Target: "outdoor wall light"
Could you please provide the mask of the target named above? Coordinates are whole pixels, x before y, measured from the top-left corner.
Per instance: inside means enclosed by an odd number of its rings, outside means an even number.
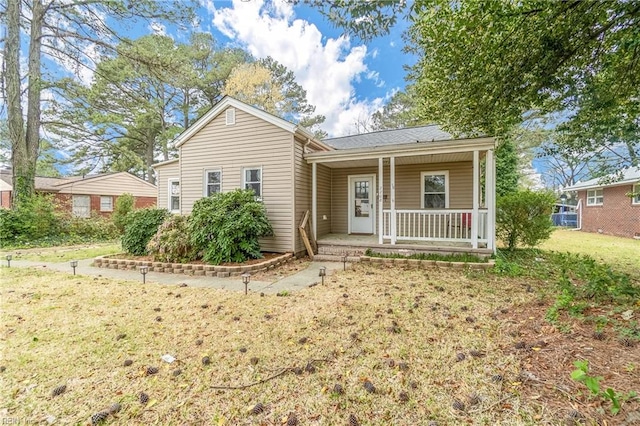
[[[7,256],[6,254],[7,266],[10,267],[10,263],[12,259],[12,255],[10,254],[8,254]]]
[[[147,266],[141,266],[140,265],[139,270],[142,275],[143,279],[143,284],[147,283],[146,282],[146,274],[148,273],[149,267]]]
[[[76,275],[76,268],[78,265],[78,261],[76,260],[72,260],[71,262],[70,260],[70,265],[73,269],[73,275]]]
[[[250,282],[251,274],[247,272],[241,275],[243,284],[245,285],[245,295],[249,294],[248,293],[248,285]]]
[[[322,280],[322,284],[324,285],[324,281],[326,274],[326,267],[322,266],[319,270],[319,276],[320,276]]]

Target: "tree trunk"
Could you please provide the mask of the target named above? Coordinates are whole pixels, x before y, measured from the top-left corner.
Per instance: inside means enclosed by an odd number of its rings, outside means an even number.
[[[13,186],[12,199],[12,205],[16,206],[20,201],[28,198],[34,194],[36,167],[40,141],[41,109],[40,105],[42,85],[41,72],[41,45],[42,27],[45,11],[41,0],[34,0],[32,6],[32,14],[28,55],[27,112],[25,129],[20,96],[20,74],[18,66],[19,58],[20,4],[19,0],[9,0],[7,11],[8,32],[7,49],[7,76],[9,133],[12,145]]]
[[[147,136],[147,140],[145,156],[144,162],[147,175],[147,181],[153,184],[157,183],[156,182],[155,175],[153,168],[151,167],[154,162],[154,148],[156,137],[153,132],[148,132]]]
[[[20,58],[20,22],[21,0],[8,0],[6,12],[7,16],[7,38],[5,46],[5,84],[7,96],[7,113],[9,137],[12,149],[13,182],[12,201],[12,206],[16,207],[16,201],[33,191],[33,178],[30,191],[28,180],[23,178],[24,171],[28,170],[26,143],[24,129],[24,121],[21,103],[20,74],[19,66]]]

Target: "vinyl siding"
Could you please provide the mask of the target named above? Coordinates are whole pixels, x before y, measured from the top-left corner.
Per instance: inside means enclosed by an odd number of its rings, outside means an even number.
[[[472,208],[473,183],[472,162],[458,162],[454,163],[436,163],[401,165],[396,165],[396,209],[421,209],[421,173],[431,171],[449,171],[449,208],[454,209]],[[331,233],[348,233],[348,175],[364,175],[369,174],[377,176],[378,167],[366,167],[354,169],[332,169],[332,191],[331,204],[332,208]],[[388,196],[383,206],[386,210],[390,208],[390,175],[389,166],[385,165],[383,170],[384,178],[384,185],[383,192]],[[376,233],[378,223],[377,216],[378,208],[376,204]]]
[[[304,142],[296,140],[294,147],[294,166],[295,188],[295,214],[294,227],[293,231],[295,236],[295,252],[298,253],[306,250],[300,234],[298,228],[306,211],[311,211],[311,200],[312,196],[311,191],[311,165],[307,164],[303,158]]]
[[[125,193],[130,193],[135,196],[142,197],[157,197],[157,188],[153,185],[142,182],[137,178],[127,173],[119,173],[101,178],[74,181],[61,187],[59,193],[78,194],[91,194],[116,196]]]
[[[203,197],[204,171],[215,168],[222,171],[222,192],[230,191],[243,186],[243,169],[250,167],[262,167],[262,196],[275,236],[261,240],[261,248],[266,251],[287,252],[293,250],[293,203],[292,154],[293,134],[236,108],[236,120],[234,125],[225,125],[226,109],[194,135],[180,147],[181,169],[181,213],[187,214],[191,213],[194,202]]]
[[[180,161],[173,163],[157,167],[156,170],[157,174],[158,196],[158,200],[157,204],[159,208],[168,209],[168,183],[169,179],[174,179],[179,178],[179,171]]]
[[[317,214],[318,222],[317,226],[318,238],[331,232],[331,221],[333,216],[331,208],[332,204],[331,195],[331,169],[322,165],[317,165]],[[326,221],[322,218],[326,216]]]

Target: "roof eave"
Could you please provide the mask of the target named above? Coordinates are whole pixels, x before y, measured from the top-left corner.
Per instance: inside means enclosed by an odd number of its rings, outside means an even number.
[[[351,159],[372,159],[389,156],[403,156],[416,155],[422,153],[436,154],[439,153],[454,153],[495,148],[495,139],[491,137],[486,138],[459,139],[431,142],[423,142],[366,148],[357,148],[337,150],[326,152],[318,152],[306,154],[305,157],[308,163],[317,163],[350,160]]]

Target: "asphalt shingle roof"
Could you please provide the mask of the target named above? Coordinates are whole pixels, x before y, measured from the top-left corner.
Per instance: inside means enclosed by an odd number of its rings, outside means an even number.
[[[575,184],[564,188],[565,191],[574,191],[582,189],[588,189],[602,187],[613,186],[636,182],[640,181],[640,167],[630,167],[621,171],[621,175],[613,174],[603,178],[596,178],[581,182]]]
[[[449,140],[454,139],[452,135],[442,130],[437,125],[433,124],[432,125],[380,131],[362,134],[326,139],[323,140],[324,143],[336,149],[370,148],[384,146],[423,142]]]

